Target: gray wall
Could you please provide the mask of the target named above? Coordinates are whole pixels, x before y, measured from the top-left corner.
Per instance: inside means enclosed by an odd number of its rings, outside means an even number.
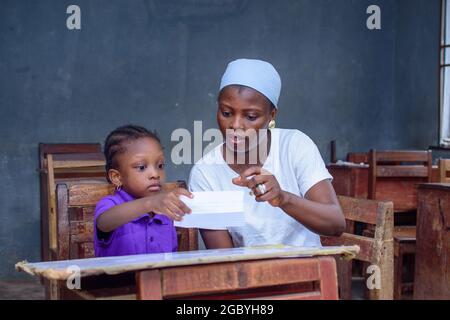
[[[24,277],[14,271],[14,264],[20,260],[36,261],[40,258],[38,142],[102,142],[109,131],[125,123],[137,123],[158,131],[168,152],[174,144],[170,142],[170,133],[177,128],[193,129],[193,120],[203,120],[203,128],[215,127],[215,105],[218,83],[228,61],[240,57],[260,58],[272,62],[281,74],[283,84],[277,126],[288,128],[297,128],[308,134],[318,144],[325,161],[329,161],[329,141],[337,139],[338,158],[344,158],[348,151],[365,151],[372,147],[383,148],[422,148],[437,144],[438,112],[437,92],[439,23],[439,0],[379,0],[375,1],[355,0],[284,0],[280,1],[256,0],[243,1],[238,5],[229,0],[208,1],[214,4],[232,3],[215,12],[202,1],[154,1],[148,0],[116,1],[0,0],[0,191],[0,278]],[[77,3],[82,10],[82,31],[68,31],[65,25],[66,6]],[[366,8],[371,4],[380,5],[382,12],[382,30],[370,31],[366,28]],[[187,179],[190,165],[177,166],[168,163],[168,179]],[[194,8],[181,4],[196,3]]]

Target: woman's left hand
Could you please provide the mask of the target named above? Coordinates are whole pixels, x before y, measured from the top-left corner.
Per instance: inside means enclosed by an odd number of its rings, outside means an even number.
[[[284,204],[287,200],[287,193],[282,190],[277,180],[273,174],[257,166],[253,166],[245,170],[241,175],[237,177],[232,179],[233,183],[239,186],[246,187],[252,190],[253,195],[255,195],[255,200],[259,202],[268,201],[271,205],[275,207],[279,207]],[[263,193],[260,191],[265,191]]]

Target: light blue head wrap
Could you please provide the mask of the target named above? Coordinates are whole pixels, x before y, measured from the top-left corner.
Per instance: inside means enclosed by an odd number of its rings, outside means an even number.
[[[220,90],[229,85],[242,85],[250,87],[258,91],[269,99],[277,109],[278,107],[278,101],[281,89],[281,80],[279,75],[275,68],[269,63],[264,61],[252,59],[238,59],[229,63],[225,72],[222,77],[220,85]]]

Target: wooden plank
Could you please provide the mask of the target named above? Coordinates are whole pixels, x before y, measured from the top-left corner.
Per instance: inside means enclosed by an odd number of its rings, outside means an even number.
[[[79,185],[74,185],[69,188],[69,206],[95,206],[97,202],[101,200],[105,195],[114,193],[114,186],[110,184],[81,184]]]
[[[377,214],[379,205],[379,201],[355,198],[351,197],[343,196],[338,196],[338,199],[345,217],[348,220],[366,223],[375,225],[377,221]]]
[[[70,229],[71,241],[74,242],[92,242],[93,240],[93,221],[74,221],[70,222]]]
[[[63,161],[54,161],[54,169],[75,168],[95,167],[99,167],[99,168],[104,170],[105,162],[104,160],[67,160]]]
[[[428,178],[428,168],[423,166],[407,165],[400,165],[402,166],[396,165],[389,166],[383,165],[377,165],[377,178],[384,177],[419,177]]]
[[[329,246],[339,246],[357,245],[361,248],[359,252],[354,259],[370,262],[372,258],[373,252],[373,247],[374,239],[358,235],[344,233],[339,237],[330,237],[322,236],[321,239],[322,245]]]
[[[425,182],[424,178],[389,178],[388,180],[380,179],[377,181],[377,185],[375,199],[382,201],[392,201],[394,204],[394,212],[402,212],[415,211],[417,208],[417,188],[419,183]]]
[[[422,183],[418,185],[418,189],[439,189],[445,191],[446,191],[450,190],[450,183]]]
[[[429,158],[429,152],[424,150],[413,151],[399,150],[392,150],[388,151],[382,150],[376,150],[376,157],[377,161],[382,162],[427,162]]]
[[[450,159],[439,159],[439,165],[438,163],[439,169],[439,181],[442,183],[450,183]]]
[[[417,230],[416,251],[414,283],[414,299],[423,299],[450,300],[450,226],[448,222],[450,219],[450,187],[443,187],[437,184],[434,185],[428,184],[419,187],[418,200]]]
[[[55,197],[56,188],[54,180],[53,163],[52,154],[47,155],[48,167],[48,193],[49,201],[48,199],[49,207],[49,238],[50,250],[56,253],[57,247],[57,228],[56,205],[56,195]]]
[[[322,296],[320,291],[313,291],[311,292],[301,293],[285,294],[272,296],[268,296],[253,298],[250,299],[255,300],[321,300]]]
[[[58,237],[58,259],[69,259],[69,252],[70,234],[69,225],[68,200],[68,193],[67,186],[63,184],[59,184],[56,191],[58,198],[57,206],[58,220],[58,227],[55,233]]]
[[[347,161],[350,162],[361,164],[361,163],[366,164],[368,163],[368,153],[356,153],[352,152],[347,154]]]
[[[298,283],[285,285],[283,284],[267,287],[260,287],[252,289],[243,290],[214,294],[189,296],[189,300],[227,300],[238,299],[242,300],[251,299],[259,299],[263,298],[274,299],[282,295],[291,295],[303,293],[304,294],[314,292],[320,295],[320,291],[317,290],[315,282],[304,282],[302,283]],[[180,297],[179,299],[184,299],[186,298]]]
[[[168,297],[187,296],[195,294],[207,294],[263,287],[273,286],[281,284],[292,284],[307,281],[316,281],[320,279],[318,264],[312,259],[280,259],[276,260],[254,261],[252,263],[246,262],[225,263],[174,268],[162,269],[162,278],[163,296]],[[190,278],[185,278],[187,273]],[[301,274],[297,270],[302,270]]]
[[[84,161],[93,161],[91,160],[100,161],[105,161],[104,154],[101,152],[85,152],[81,153],[77,152],[79,153],[59,153],[53,154],[53,159],[55,162],[58,161],[79,161],[77,160]]]

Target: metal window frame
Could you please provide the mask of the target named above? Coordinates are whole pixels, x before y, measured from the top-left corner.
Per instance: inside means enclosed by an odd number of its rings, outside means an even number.
[[[450,67],[450,64],[445,63],[445,52],[447,48],[450,48],[450,43],[446,43],[446,23],[450,23],[450,17],[446,17],[446,6],[450,4],[450,0],[441,0],[440,28],[440,34],[439,57],[439,112],[438,141],[438,145],[444,147],[450,147],[449,145],[443,143],[443,137],[441,133],[443,121],[442,115],[445,107],[450,108],[450,106],[444,106],[444,84],[445,80],[450,81],[450,79],[445,79],[445,70]]]

